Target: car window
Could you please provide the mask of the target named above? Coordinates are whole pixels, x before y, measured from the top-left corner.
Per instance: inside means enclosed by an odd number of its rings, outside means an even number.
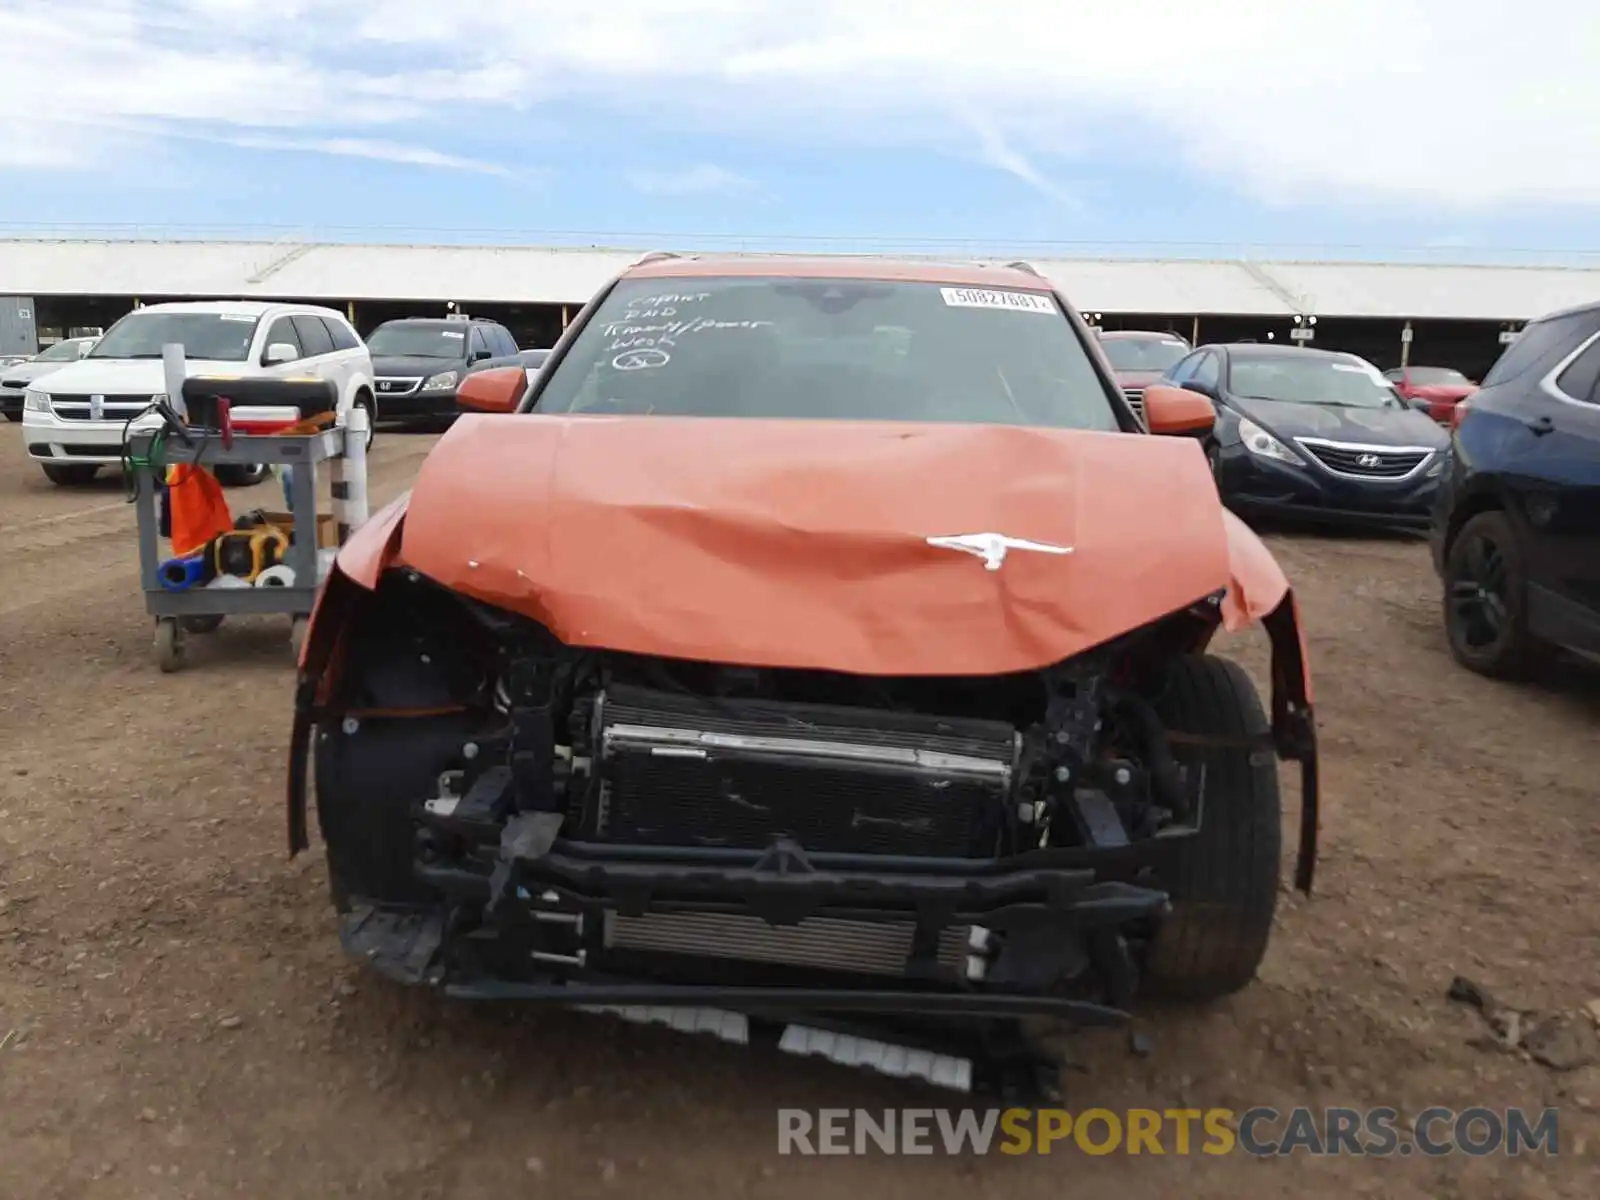
[[[459,359],[465,356],[465,332],[459,323],[449,324],[442,322],[402,322],[381,324],[373,333],[367,343],[370,353],[376,356],[413,357],[447,359]]]
[[[501,326],[493,326],[493,332],[496,343],[495,351],[498,356],[515,356],[518,352],[517,342],[508,330]]]
[[[1471,381],[1460,371],[1450,368],[1412,366],[1403,374],[1413,386],[1469,386]],[[1402,373],[1397,371],[1390,378],[1397,379],[1402,378]]]
[[[1215,388],[1220,386],[1220,358],[1216,353],[1207,351],[1202,353],[1193,371],[1188,377],[1188,381]]]
[[[346,323],[335,318],[321,318],[323,324],[335,350],[340,351],[355,349],[361,345],[360,339]]]
[[[1509,346],[1484,377],[1483,387],[1492,387],[1521,377],[1536,367],[1542,372],[1550,370],[1561,357],[1575,349],[1578,343],[1600,328],[1600,309],[1590,309],[1570,314],[1543,319],[1528,324],[1517,339]]]
[[[140,309],[126,314],[113,325],[85,357],[89,359],[160,359],[164,345],[181,344],[188,359],[242,362],[247,359],[259,319],[256,314],[225,312],[177,312]]]
[[[485,342],[482,328],[478,326],[473,326],[470,331],[470,336],[468,354],[474,355],[489,350]]]
[[[304,352],[294,328],[293,319],[287,316],[279,318],[273,322],[263,345],[263,352],[272,345],[282,343],[294,346],[297,358],[303,356]]]
[[[80,340],[70,340],[58,341],[36,355],[34,361],[41,362],[59,362],[76,361],[81,355],[83,344]]]
[[[1185,357],[1189,351],[1187,344],[1175,338],[1155,337],[1142,338],[1102,338],[1101,345],[1114,370],[1122,371],[1164,372]]]
[[[1167,373],[1166,378],[1170,383],[1181,384],[1188,380],[1207,352],[1201,351],[1192,354],[1179,362]]]
[[[926,282],[815,278],[696,277],[677,279],[625,279],[613,288],[550,373],[536,403],[541,411],[732,417],[974,422],[1114,431],[1121,428],[1105,383],[1079,334],[1049,294],[1026,291],[952,287]]]
[[[1332,357],[1305,351],[1291,351],[1272,354],[1233,353],[1229,362],[1229,393],[1239,398],[1368,409],[1392,408],[1401,403],[1395,388],[1370,363],[1352,356]]]
[[[1400,368],[1392,368],[1383,372],[1384,377],[1392,382],[1398,382],[1402,381],[1405,375],[1405,371]]]
[[[1556,387],[1568,398],[1588,402],[1597,402],[1597,385],[1600,381],[1600,336],[1597,336],[1578,357],[1567,366],[1556,380]]]
[[[300,315],[292,318],[293,324],[306,357],[315,357],[331,353],[334,348],[331,337],[321,319],[313,315]]]

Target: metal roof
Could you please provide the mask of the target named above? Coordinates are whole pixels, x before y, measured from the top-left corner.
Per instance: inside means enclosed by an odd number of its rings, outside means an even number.
[[[583,303],[612,276],[641,257],[640,249],[507,246],[371,245],[282,241],[179,241],[0,239],[0,295],[277,298],[340,303],[347,300],[454,300],[465,303]],[[1172,260],[1034,258],[1031,263],[1084,310],[1106,313],[1283,317],[1299,312],[1331,317],[1526,320],[1554,310],[1600,299],[1600,268]]]

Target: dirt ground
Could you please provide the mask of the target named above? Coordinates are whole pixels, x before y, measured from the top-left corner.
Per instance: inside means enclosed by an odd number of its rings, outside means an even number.
[[[173,677],[157,673],[136,578],[132,517],[116,474],[87,490],[56,489],[22,457],[18,427],[0,424],[0,1197],[461,1197],[648,1194],[808,1198],[843,1185],[877,1197],[1057,1196],[1069,1176],[1129,1199],[1188,1196],[1592,1197],[1600,1193],[1600,1066],[1564,1072],[1468,1043],[1485,1032],[1477,1016],[1444,996],[1454,974],[1468,975],[1530,1010],[1572,1013],[1600,994],[1600,922],[1593,865],[1600,854],[1600,686],[1581,671],[1531,687],[1496,686],[1459,670],[1447,659],[1425,547],[1411,540],[1272,536],[1271,542],[1301,594],[1317,681],[1327,791],[1321,873],[1310,901],[1288,894],[1260,981],[1212,1011],[1160,1012],[1143,1021],[1154,1048],[1140,1058],[1120,1032],[1083,1038],[1068,1084],[1072,1108],[1277,1105],[1560,1107],[1562,1156],[1278,1159],[1087,1156],[1066,1145],[1048,1158],[780,1158],[776,1108],[939,1106],[957,1098],[865,1074],[589,1016],[466,1006],[402,991],[364,974],[338,951],[320,854],[287,860],[282,795],[292,673],[285,620],[242,621],[195,645],[193,665]],[[372,465],[373,507],[407,485],[432,438],[381,433]],[[1253,634],[1228,645],[1260,676],[1264,648]],[[271,485],[233,503],[273,504]]]

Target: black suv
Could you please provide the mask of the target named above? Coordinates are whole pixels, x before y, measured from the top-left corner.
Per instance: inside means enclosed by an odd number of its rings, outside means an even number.
[[[492,367],[518,365],[519,348],[507,328],[487,318],[452,318],[403,318],[382,323],[366,340],[373,362],[379,416],[384,419],[405,420],[446,418],[457,415],[456,393],[461,380],[470,373]]]
[[[1600,302],[1547,316],[1528,324],[1483,380],[1482,389],[1456,407],[1450,467],[1435,510],[1432,534],[1434,562],[1443,584],[1444,619],[1451,652],[1460,663],[1481,674],[1501,678],[1523,675],[1547,647],[1558,647],[1600,660]]]

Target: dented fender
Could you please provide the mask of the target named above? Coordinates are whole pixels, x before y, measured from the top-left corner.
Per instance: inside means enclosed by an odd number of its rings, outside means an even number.
[[[1309,894],[1314,875],[1320,829],[1318,756],[1314,715],[1313,689],[1308,650],[1298,605],[1287,577],[1263,542],[1242,520],[1225,510],[1231,579],[1221,606],[1222,627],[1233,633],[1259,621],[1267,634],[1271,650],[1271,710],[1273,745],[1281,759],[1297,762],[1301,767],[1302,800],[1295,884],[1298,889]]]

